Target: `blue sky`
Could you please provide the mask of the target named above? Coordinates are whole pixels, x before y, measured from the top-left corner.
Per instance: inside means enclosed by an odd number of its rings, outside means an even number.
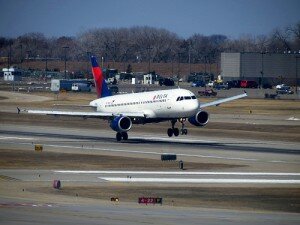
[[[74,36],[83,31],[93,28],[114,28],[138,26],[149,26],[166,29],[179,35],[180,37],[187,38],[196,33],[207,35],[218,34],[224,34],[231,38],[237,38],[242,35],[247,34],[255,35],[267,34],[277,27],[283,27],[300,22],[300,0],[103,0],[0,0],[0,36],[9,37],[16,37],[23,34],[31,32],[39,32],[44,33],[47,37]]]

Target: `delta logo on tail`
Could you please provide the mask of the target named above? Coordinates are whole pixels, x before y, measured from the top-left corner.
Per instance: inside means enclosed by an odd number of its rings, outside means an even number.
[[[111,96],[111,93],[108,87],[104,78],[103,72],[101,68],[99,66],[95,57],[93,55],[91,58],[92,67],[92,71],[95,82],[95,85],[97,93],[97,97],[100,98]]]

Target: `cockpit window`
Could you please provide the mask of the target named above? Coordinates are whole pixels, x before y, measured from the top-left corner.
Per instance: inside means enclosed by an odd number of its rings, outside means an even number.
[[[192,99],[196,99],[197,98],[193,95],[194,96],[184,96],[178,97],[176,101],[188,100]]]

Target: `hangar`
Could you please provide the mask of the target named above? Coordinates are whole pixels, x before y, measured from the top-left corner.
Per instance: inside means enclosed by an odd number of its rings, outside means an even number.
[[[300,64],[300,53],[293,54],[289,53],[267,53],[251,52],[231,53],[227,53],[223,52],[225,53],[221,53],[221,75],[225,81],[234,80],[253,80],[257,81],[260,85],[263,84],[268,83],[273,85],[281,83],[285,83],[291,85],[296,85],[296,79],[298,84],[299,84],[300,69],[299,71]]]

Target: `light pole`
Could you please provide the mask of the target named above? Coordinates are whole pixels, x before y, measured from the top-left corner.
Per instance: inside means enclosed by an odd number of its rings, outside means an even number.
[[[191,73],[191,50],[189,45],[188,57],[189,65],[189,76]]]
[[[180,69],[180,62],[182,53],[180,51],[178,54],[178,76],[177,74],[178,78],[177,76],[178,80],[177,85],[179,86],[180,72],[181,72]]]
[[[20,45],[20,67],[22,68],[23,54],[23,47],[21,43]]]
[[[264,57],[263,57],[265,53],[263,52],[261,52],[261,69],[262,67],[261,74],[261,79],[260,84],[261,90],[263,88],[263,84],[264,70]]]
[[[298,93],[298,58],[300,58],[300,56],[296,56],[295,59],[296,57],[296,90],[295,91],[297,95]]]
[[[8,62],[8,70],[10,68],[11,62],[11,57],[12,53],[11,55],[12,51],[12,47],[11,49],[12,43],[10,40],[9,45],[9,49]]]
[[[148,66],[148,74],[150,74],[150,67],[151,63],[150,50],[153,49],[149,46],[147,47],[148,53],[148,61],[149,59]]]
[[[67,49],[70,49],[68,48],[70,47],[66,46],[61,47],[64,49],[65,57],[64,61],[65,61],[64,65],[65,63],[64,67],[65,65],[64,73],[64,77],[66,80],[66,53]]]
[[[89,70],[90,62],[91,52],[87,51],[86,53],[87,57],[86,72],[86,79],[90,78],[89,77]],[[84,53],[81,54],[84,55]]]

